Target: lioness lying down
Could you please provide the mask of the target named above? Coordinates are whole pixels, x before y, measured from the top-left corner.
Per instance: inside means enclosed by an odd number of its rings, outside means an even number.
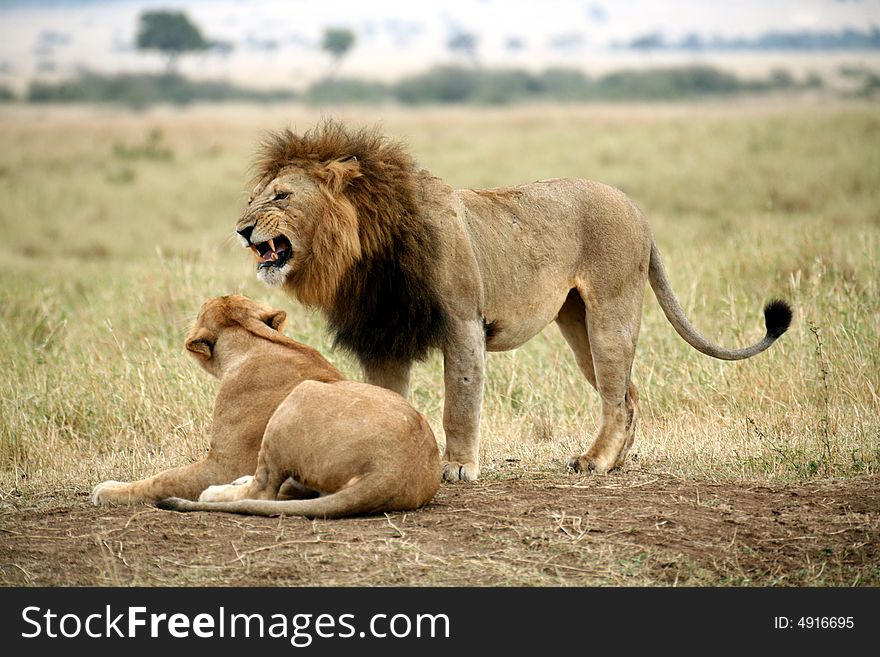
[[[297,515],[329,518],[361,513],[413,509],[430,501],[440,486],[439,452],[431,429],[422,416],[398,394],[376,386],[348,380],[315,350],[280,333],[286,314],[237,295],[212,299],[204,304],[186,340],[186,348],[220,383],[215,402],[210,450],[202,461],[170,470],[136,483],[104,482],[93,489],[92,500],[95,504],[163,501],[158,506],[181,511],[207,510],[262,515]]]

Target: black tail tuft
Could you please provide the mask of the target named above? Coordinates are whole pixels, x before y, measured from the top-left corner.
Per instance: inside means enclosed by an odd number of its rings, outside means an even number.
[[[178,504],[181,500],[178,498],[173,497],[161,499],[155,502],[155,506],[160,509],[165,510],[179,510],[179,504]]]
[[[769,302],[764,309],[764,313],[767,335],[774,339],[779,337],[789,329],[792,319],[792,310],[790,305],[785,301],[780,299],[776,299]]]

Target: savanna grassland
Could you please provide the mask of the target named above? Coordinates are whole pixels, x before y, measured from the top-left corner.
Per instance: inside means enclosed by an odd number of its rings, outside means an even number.
[[[266,129],[310,127],[321,115],[303,107],[158,109],[136,114],[119,110],[2,108],[0,142],[0,583],[13,584],[316,584],[562,585],[569,584],[823,585],[880,584],[880,242],[880,105],[851,103],[793,104],[777,100],[726,104],[523,107],[512,109],[343,110],[332,115],[359,124],[381,121],[384,131],[407,142],[422,164],[458,187],[489,187],[559,176],[590,177],[622,188],[646,211],[678,296],[695,326],[724,346],[745,346],[763,335],[761,305],[772,297],[788,298],[795,310],[793,326],[769,351],[749,361],[725,363],[702,356],[677,337],[648,289],[634,374],[641,396],[641,426],[627,467],[604,477],[566,473],[564,463],[590,445],[599,405],[554,326],[517,351],[488,355],[480,483],[444,486],[433,505],[417,513],[334,521],[167,514],[147,507],[96,510],[87,500],[91,486],[106,479],[132,480],[200,457],[206,447],[215,383],[183,353],[183,335],[205,298],[237,291],[289,311],[288,334],[319,349],[352,377],[359,374],[353,360],[334,348],[321,318],[255,281],[252,260],[232,237],[233,224],[246,203],[253,150]],[[428,418],[442,445],[442,370],[437,355],[415,369],[411,400]]]

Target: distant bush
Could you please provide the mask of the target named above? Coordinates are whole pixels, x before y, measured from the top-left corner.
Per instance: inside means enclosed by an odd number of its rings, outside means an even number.
[[[126,74],[106,76],[91,73],[85,73],[76,79],[54,83],[34,82],[30,84],[27,95],[29,101],[37,103],[61,103],[78,102],[101,103],[119,103],[138,108],[161,102],[184,104],[200,101],[272,101],[291,100],[297,96],[291,91],[284,90],[268,91],[259,91],[237,87],[224,82],[212,81],[196,81],[177,75]]]
[[[806,76],[805,80],[803,84],[804,88],[812,89],[816,89],[824,87],[824,80],[818,73],[814,72],[809,72]]]
[[[16,100],[16,96],[7,86],[0,85],[0,102],[7,102]]]
[[[843,65],[838,70],[841,75],[861,85],[850,94],[858,97],[871,98],[880,92],[880,75],[870,70],[863,66],[855,66]]]
[[[325,79],[312,85],[300,96],[289,90],[263,91],[240,88],[224,82],[195,81],[176,75],[129,74],[110,76],[87,73],[74,80],[55,83],[32,82],[26,98],[36,103],[59,102],[121,103],[140,108],[158,102],[182,104],[198,101],[288,101],[298,98],[310,104],[374,104],[392,100],[408,105],[465,103],[469,104],[500,105],[526,101],[660,101],[821,87],[822,79],[815,76],[800,84],[787,70],[777,69],[764,80],[745,80],[731,73],[707,66],[615,71],[593,79],[573,69],[552,68],[538,74],[516,69],[491,69],[471,67],[441,66],[388,85],[379,82],[354,78]],[[876,80],[865,75],[864,95],[871,95],[876,88]]]
[[[742,81],[735,75],[708,66],[689,66],[689,67],[613,72],[599,78],[595,84],[597,97],[610,100],[671,100],[712,95],[727,95],[744,91],[755,90],[753,86]]]
[[[862,87],[858,90],[857,95],[868,98],[872,98],[880,93],[880,75],[870,72],[864,75]]]
[[[595,88],[589,78],[579,71],[573,69],[557,68],[549,68],[540,75],[540,83],[545,94],[552,99],[562,101],[569,101],[584,100],[596,96]]]
[[[478,74],[475,70],[449,66],[444,66],[432,69],[425,73],[412,76],[405,78],[394,85],[392,92],[395,99],[405,104],[448,103],[455,103],[472,102],[478,87]]]
[[[577,101],[582,100],[670,100],[794,88],[798,85],[787,71],[774,71],[769,79],[757,82],[742,80],[733,74],[709,66],[691,66],[674,68],[617,71],[592,79],[575,70],[558,68],[549,69],[537,75],[520,70],[493,70],[452,67],[439,67],[425,73],[404,79],[392,87],[393,97],[404,104],[445,103],[468,103],[501,104],[525,100]]]
[[[389,99],[391,95],[389,88],[382,83],[354,78],[340,78],[321,81],[311,86],[303,96],[303,100],[309,103],[314,104],[353,103],[371,104],[380,103]]]
[[[542,96],[544,91],[540,78],[523,70],[511,69],[476,69],[451,66],[436,67],[423,74],[416,75],[403,79],[392,87],[392,92],[395,99],[405,104],[449,103],[505,104]]]
[[[524,71],[511,69],[509,70],[496,70],[489,72],[481,72],[478,76],[476,82],[476,88],[471,101],[481,104],[506,104],[539,97],[545,94],[541,81],[535,76]]]

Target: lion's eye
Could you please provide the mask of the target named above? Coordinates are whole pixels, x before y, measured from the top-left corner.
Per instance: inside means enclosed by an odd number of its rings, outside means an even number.
[[[290,195],[289,193],[285,192],[281,192],[275,194],[272,200],[274,201],[278,201],[287,199]]]

